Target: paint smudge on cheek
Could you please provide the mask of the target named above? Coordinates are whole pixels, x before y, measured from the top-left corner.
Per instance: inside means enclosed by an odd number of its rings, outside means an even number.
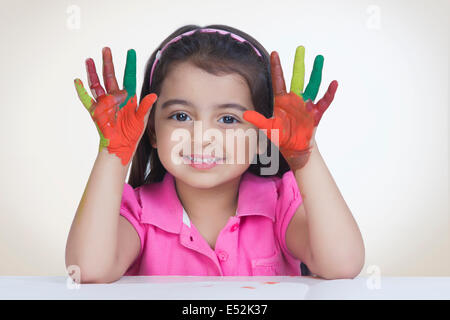
[[[242,288],[255,289],[257,288],[250,286],[242,286],[244,287],[240,287]]]
[[[264,284],[276,284],[280,282],[276,282],[266,281],[268,282],[264,282]]]

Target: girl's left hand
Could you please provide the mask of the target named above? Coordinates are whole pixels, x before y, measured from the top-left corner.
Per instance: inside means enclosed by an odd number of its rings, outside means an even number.
[[[336,80],[332,81],[324,97],[314,104],[313,100],[315,99],[320,85],[323,62],[323,56],[317,56],[315,61],[314,66],[309,83],[304,93],[300,92],[303,90],[304,66],[304,48],[300,45],[296,51],[293,76],[291,83],[291,91],[287,93],[282,69],[279,57],[276,51],[272,52],[270,57],[272,82],[274,93],[274,117],[268,119],[261,114],[255,111],[245,111],[243,115],[244,119],[261,129],[266,129],[268,138],[278,147],[281,153],[288,163],[292,171],[299,169],[306,165],[315,140],[315,132],[322,116],[333,100],[338,84]],[[272,130],[278,131],[278,135],[273,135]]]

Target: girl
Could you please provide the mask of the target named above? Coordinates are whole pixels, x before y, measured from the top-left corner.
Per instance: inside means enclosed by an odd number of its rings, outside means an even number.
[[[100,135],[99,152],[80,202],[67,240],[66,265],[78,265],[82,282],[112,282],[124,275],[305,275],[310,273],[327,279],[354,278],[364,265],[364,246],[359,229],[320,155],[314,136],[321,117],[332,101],[338,84],[333,81],[322,99],[314,103],[320,85],[323,57],[316,57],[309,84],[303,93],[304,63],[304,47],[297,47],[291,91],[287,94],[278,53],[274,52],[270,55],[254,38],[243,32],[225,25],[211,25],[204,28],[194,25],[187,25],[177,30],[161,43],[147,63],[139,107],[136,98],[136,55],[133,49],[128,51],[122,91],[117,85],[110,48],[103,48],[103,75],[105,90],[100,84],[93,60],[86,60],[89,85],[93,98],[88,95],[80,79],[75,79],[75,86],[80,99],[90,113]],[[265,132],[254,144],[247,132]],[[243,161],[236,161],[236,155],[245,150]],[[270,153],[270,167],[262,160]],[[125,182],[130,163],[131,167],[129,179]],[[234,138],[244,143],[234,145]]]

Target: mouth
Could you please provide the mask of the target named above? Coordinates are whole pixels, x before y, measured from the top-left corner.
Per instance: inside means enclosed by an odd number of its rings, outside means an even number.
[[[189,155],[183,155],[183,159],[187,161],[187,164],[198,164],[203,165],[201,164],[208,165],[219,164],[223,164],[225,159],[223,156],[222,158],[206,155],[202,155],[193,154]]]

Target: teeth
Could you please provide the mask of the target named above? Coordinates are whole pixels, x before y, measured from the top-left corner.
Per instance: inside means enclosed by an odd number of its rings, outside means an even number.
[[[184,157],[188,159],[192,162],[197,163],[208,163],[208,164],[219,161],[220,160],[222,159],[217,158],[202,159],[200,158],[193,158],[190,156],[186,156]]]

